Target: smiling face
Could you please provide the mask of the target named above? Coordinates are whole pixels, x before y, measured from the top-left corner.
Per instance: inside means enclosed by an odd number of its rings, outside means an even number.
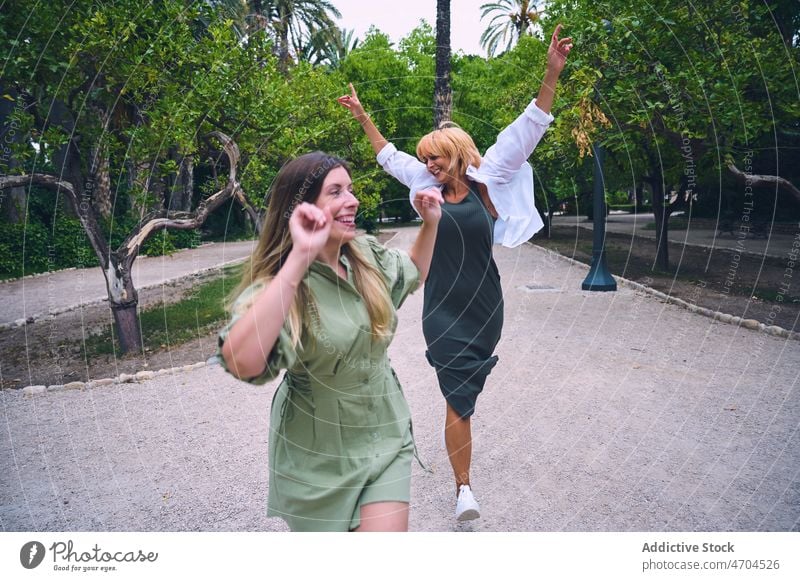
[[[441,184],[445,184],[454,178],[450,173],[451,163],[451,159],[443,155],[430,154],[426,157],[423,160],[429,173]]]
[[[416,151],[418,158],[425,164],[428,171],[441,184],[445,185],[452,181],[463,181],[469,166],[480,167],[481,159],[477,149],[471,137],[459,127],[446,127],[429,133],[421,138],[417,146]]]
[[[322,184],[319,195],[314,203],[318,207],[323,209],[329,206],[340,207],[333,216],[334,220],[331,229],[330,240],[338,245],[348,242],[355,237],[355,219],[359,203],[353,192],[353,185],[349,174],[344,167],[339,166],[329,171]]]

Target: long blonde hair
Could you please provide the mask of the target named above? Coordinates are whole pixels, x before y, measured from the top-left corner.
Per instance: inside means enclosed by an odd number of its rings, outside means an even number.
[[[296,206],[302,202],[314,203],[319,196],[324,179],[333,168],[342,167],[350,174],[350,168],[344,160],[316,151],[296,158],[283,166],[271,187],[267,212],[258,242],[252,255],[244,264],[242,279],[231,295],[228,303],[229,307],[242,292],[253,283],[261,281],[267,282],[276,275],[292,248],[292,241],[289,229],[289,219]],[[355,287],[363,298],[370,317],[373,340],[381,339],[391,333],[392,317],[392,307],[387,286],[383,276],[377,268],[367,260],[355,244],[347,243],[342,246],[342,252],[348,259],[353,270]],[[295,345],[300,344],[303,327],[309,324],[309,310],[314,299],[304,280],[298,287],[288,318],[291,337]],[[241,310],[246,310],[250,305],[237,306]]]
[[[447,170],[449,175],[457,178],[465,175],[469,165],[479,168],[481,161],[480,154],[473,140],[469,134],[452,122],[443,122],[439,129],[432,131],[421,138],[416,147],[417,157],[422,160],[435,156],[442,156],[450,158],[450,166]]]

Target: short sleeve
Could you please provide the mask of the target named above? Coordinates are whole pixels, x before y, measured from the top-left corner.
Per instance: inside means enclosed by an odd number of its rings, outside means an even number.
[[[416,290],[419,285],[419,271],[407,253],[400,250],[387,248],[380,243],[372,236],[363,237],[376,265],[384,275],[390,292],[392,302],[395,308],[399,308],[409,294]]]
[[[255,384],[264,384],[275,378],[281,370],[293,367],[297,361],[298,356],[297,351],[292,341],[288,326],[284,324],[274,346],[265,361],[265,370],[257,376],[242,380]],[[231,372],[222,356],[222,347],[232,327],[249,309],[253,302],[265,285],[263,282],[257,282],[246,288],[235,301],[231,309],[231,318],[229,322],[219,333],[217,354],[220,364],[227,372]]]

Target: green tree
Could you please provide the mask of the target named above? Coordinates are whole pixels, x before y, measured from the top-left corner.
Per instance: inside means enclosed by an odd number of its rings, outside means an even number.
[[[381,131],[400,148],[412,154],[419,137],[430,130],[433,96],[435,38],[432,27],[423,22],[400,42],[399,50],[394,48],[386,35],[373,28],[369,31],[365,41],[344,60],[339,71],[345,88],[347,81],[353,82],[365,107]],[[350,154],[354,167],[368,169],[370,187],[381,195],[380,210],[388,215],[410,219],[414,214],[408,202],[407,191],[397,182],[382,172],[375,172],[375,157],[360,127],[344,115],[348,128],[347,137],[350,141]]]
[[[731,188],[724,161],[729,154],[740,161],[765,138],[780,135],[780,127],[797,126],[800,109],[793,73],[798,63],[797,46],[788,46],[774,23],[769,7],[760,1],[724,0],[716,3],[677,5],[667,0],[658,0],[635,6],[623,0],[591,2],[552,0],[543,23],[547,29],[562,21],[576,40],[561,98],[561,126],[554,127],[558,142],[567,144],[570,135],[580,157],[590,153],[590,143],[600,138],[613,155],[623,161],[629,182],[619,189],[638,190],[643,180],[652,192],[659,247],[655,263],[665,271],[669,264],[667,236],[669,214],[678,209],[691,213],[695,200]],[[612,23],[611,33],[602,23],[603,19]],[[747,217],[746,207],[738,212]]]
[[[205,4],[171,0],[136,7],[127,3],[103,4],[78,0],[66,12],[54,4],[39,4],[32,16],[23,2],[11,2],[10,10],[0,13],[0,37],[7,62],[2,79],[5,94],[15,101],[16,134],[26,136],[13,145],[16,164],[0,174],[0,190],[31,185],[49,188],[66,197],[83,227],[106,277],[109,299],[124,351],[140,349],[136,288],[131,277],[132,265],[148,238],[166,229],[196,229],[225,201],[236,197],[256,221],[269,185],[285,159],[315,147],[341,148],[342,142],[333,129],[339,123],[334,112],[334,81],[307,64],[296,66],[290,83],[280,73],[265,31],[255,32],[243,43],[226,20]],[[132,208],[129,214],[104,220],[93,204],[96,187],[96,151],[107,151],[114,189],[129,197],[114,204]],[[190,176],[201,163],[208,180],[198,185]],[[262,195],[246,196],[244,188]]]

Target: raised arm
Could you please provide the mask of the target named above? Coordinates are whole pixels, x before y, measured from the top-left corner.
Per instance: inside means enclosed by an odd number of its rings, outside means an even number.
[[[352,83],[349,83],[351,95],[343,95],[336,100],[350,111],[353,116],[361,125],[370,142],[380,164],[386,172],[405,185],[410,189],[410,197],[413,204],[414,193],[436,184],[436,182],[427,171],[424,165],[415,157],[398,150],[384,138],[365,111],[359,100]]]
[[[383,136],[372,121],[370,117],[365,111],[359,100],[356,92],[352,83],[349,83],[350,95],[343,95],[336,100],[351,112],[354,118],[358,121],[369,140],[376,155],[389,143]]]
[[[535,149],[553,118],[550,114],[558,79],[564,67],[567,55],[572,47],[572,41],[570,37],[558,40],[558,34],[562,28],[559,23],[551,38],[551,42],[547,55],[547,61],[544,79],[537,97],[520,116],[500,133],[495,144],[489,148],[483,158],[481,166],[481,171],[505,181],[509,180],[522,166]]]
[[[259,376],[265,370],[265,363],[277,340],[295,297],[297,289],[308,268],[328,239],[333,220],[331,210],[338,211],[334,208],[321,209],[311,204],[301,203],[294,211],[289,222],[293,246],[282,267],[276,275],[260,293],[248,310],[236,322],[230,330],[221,351],[228,370],[241,380]]]
[[[549,113],[552,106],[557,82],[566,62],[566,58],[573,46],[571,36],[560,40],[558,36],[562,26],[558,24],[551,38],[551,42],[548,49],[545,75],[539,92],[536,101],[537,106],[545,113]]]

